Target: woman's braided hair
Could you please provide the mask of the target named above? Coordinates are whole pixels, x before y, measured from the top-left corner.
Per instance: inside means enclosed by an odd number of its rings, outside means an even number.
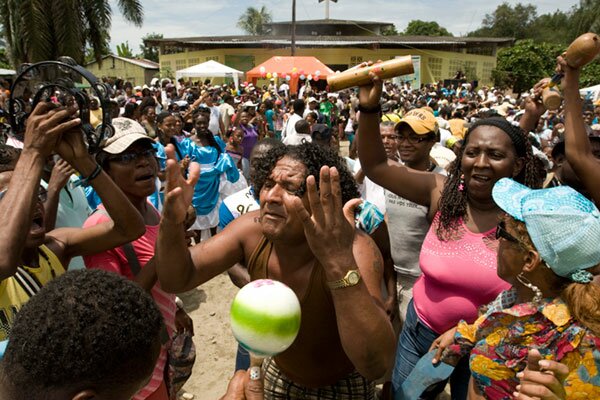
[[[523,159],[523,167],[519,173],[514,179],[518,182],[532,188],[540,188],[543,182],[536,170],[533,153],[525,132],[502,117],[493,117],[480,120],[471,125],[464,138],[464,143],[456,159],[450,166],[448,177],[445,183],[439,203],[439,223],[436,230],[436,234],[440,240],[447,240],[459,227],[461,219],[465,220],[467,216],[468,188],[466,186],[460,191],[462,170],[462,158],[470,136],[475,129],[481,126],[493,126],[499,128],[509,136],[514,146],[517,157]]]

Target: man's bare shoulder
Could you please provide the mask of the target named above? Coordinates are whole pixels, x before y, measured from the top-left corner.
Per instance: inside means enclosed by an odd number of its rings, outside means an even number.
[[[256,210],[245,214],[237,218],[229,224],[227,226],[219,235],[231,235],[237,239],[241,243],[244,248],[245,252],[253,250],[258,244],[262,235],[262,228],[260,220],[260,211]]]

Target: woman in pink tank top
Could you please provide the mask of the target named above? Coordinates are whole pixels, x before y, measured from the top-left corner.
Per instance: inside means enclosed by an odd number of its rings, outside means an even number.
[[[155,190],[154,182],[158,172],[155,149],[152,141],[137,122],[114,118],[113,123],[126,128],[118,128],[118,133],[108,140],[97,157],[97,161],[109,175],[143,217],[147,231],[138,239],[130,243],[133,254],[128,255],[124,247],[115,248],[101,253],[85,256],[84,260],[87,268],[96,268],[116,273],[134,281],[151,294],[163,317],[169,337],[173,337],[175,331],[187,330],[193,333],[193,326],[190,318],[175,304],[175,295],[164,292],[157,281],[157,276],[153,261],[155,244],[158,234],[160,215],[147,199]],[[165,378],[165,371],[168,367],[167,356],[168,338],[165,338],[150,381],[132,399],[137,400],[170,400]],[[85,227],[94,226],[110,218],[100,211],[92,214],[85,223]],[[140,270],[136,272],[135,267],[131,265],[134,261],[133,256],[137,260]]]
[[[496,242],[494,230],[503,211],[493,201],[491,193],[495,182],[504,177],[510,177],[530,187],[540,187],[541,180],[536,173],[530,144],[524,132],[501,117],[479,120],[473,124],[465,136],[463,147],[455,162],[451,164],[448,176],[413,170],[408,167],[388,164],[378,127],[378,107],[382,83],[374,76],[374,84],[360,87],[361,116],[359,123],[360,138],[358,148],[362,168],[371,180],[401,197],[429,208],[429,217],[433,222],[422,246],[420,257],[422,275],[413,287],[413,296],[398,344],[392,381],[394,392],[400,392],[402,384],[420,358],[428,352],[434,340],[461,320],[472,321],[477,317],[478,308],[494,299],[507,286],[496,274]],[[395,127],[402,146],[418,148],[421,142],[417,139],[433,133],[439,135],[438,122],[430,110],[423,108],[409,111]],[[464,362],[458,366],[451,378],[453,399],[466,398],[469,378],[468,364]],[[522,128],[529,130],[539,117],[541,108],[534,105],[529,107],[523,119]],[[422,398],[433,398],[445,387],[445,382],[427,390]]]

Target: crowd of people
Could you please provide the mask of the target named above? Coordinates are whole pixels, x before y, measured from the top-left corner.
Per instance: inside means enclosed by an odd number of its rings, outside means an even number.
[[[40,101],[29,115],[24,135],[5,128],[0,147],[0,340],[8,344],[0,368],[0,399],[176,399],[188,373],[194,325],[176,294],[192,289],[226,271],[238,288],[256,279],[275,279],[288,285],[300,299],[302,318],[299,334],[288,350],[257,363],[241,345],[236,352],[235,374],[223,399],[434,399],[450,385],[452,399],[575,399],[600,397],[600,290],[595,276],[600,272],[600,184],[600,103],[580,98],[579,73],[559,56],[556,69],[562,73],[563,106],[547,111],[540,97],[547,78],[522,95],[456,80],[414,88],[407,82],[381,81],[375,74],[367,85],[330,94],[324,82],[304,82],[295,94],[285,82],[222,84],[156,78],[142,87],[120,80],[106,80],[115,89],[109,104],[91,99],[89,120],[95,127],[102,123],[103,107],[110,107],[115,134],[104,141],[98,154],[90,154],[80,131],[78,109]],[[6,89],[0,96],[6,119]],[[185,353],[187,365],[175,359]]]

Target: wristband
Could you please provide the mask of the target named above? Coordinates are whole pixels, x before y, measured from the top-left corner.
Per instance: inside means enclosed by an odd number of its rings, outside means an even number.
[[[382,110],[381,106],[379,103],[377,106],[370,108],[368,108],[361,105],[363,104],[359,104],[358,109],[361,113],[370,114],[380,113]]]
[[[82,186],[86,186],[93,180],[99,176],[102,170],[101,166],[98,164],[96,164],[96,168],[94,170],[88,177],[84,178],[83,177],[76,181],[73,186],[75,187]]]

